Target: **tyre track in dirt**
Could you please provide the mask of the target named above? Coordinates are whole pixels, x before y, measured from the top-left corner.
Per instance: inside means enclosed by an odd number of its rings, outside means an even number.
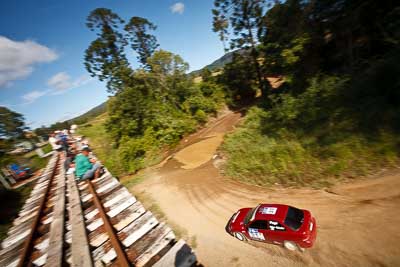
[[[140,184],[135,186],[132,190],[149,193],[166,215],[168,219],[186,230],[190,239],[195,236],[197,245],[196,252],[201,263],[207,266],[400,266],[400,249],[398,245],[400,234],[396,227],[400,224],[400,177],[399,172],[389,173],[377,178],[362,179],[352,183],[340,184],[326,191],[303,188],[298,189],[277,187],[264,188],[242,184],[222,176],[214,166],[211,153],[202,165],[193,169],[183,169],[182,164],[173,158],[167,161],[157,169],[148,170],[147,173],[150,177]],[[239,208],[256,206],[260,202],[283,203],[311,210],[317,219],[318,234],[315,246],[305,252],[291,252],[277,246],[255,242],[240,242],[226,233],[224,228],[231,215]],[[196,143],[198,148],[202,141],[216,135],[231,131],[240,119],[240,114],[228,112],[226,114],[183,142],[177,152],[180,158],[184,158],[186,152],[191,154],[187,158],[193,157],[193,150],[184,149]]]

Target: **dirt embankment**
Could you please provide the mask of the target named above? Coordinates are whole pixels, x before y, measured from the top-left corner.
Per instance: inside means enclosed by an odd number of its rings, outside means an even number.
[[[213,157],[222,140],[223,134],[231,130],[240,119],[240,114],[229,112],[198,133],[183,141],[181,148],[174,156],[156,169],[147,171],[151,177],[132,189],[138,192],[147,192],[156,201],[169,220],[186,230],[191,239],[196,240],[196,252],[201,263],[207,266],[400,266],[400,232],[397,228],[400,224],[400,173],[398,172],[336,186],[328,190],[296,189],[275,187],[265,188],[240,184],[220,175],[213,163]],[[318,234],[315,246],[305,252],[291,252],[277,246],[253,242],[247,243],[240,242],[226,233],[224,228],[231,215],[239,208],[255,206],[259,203],[283,203],[311,210],[317,220]]]

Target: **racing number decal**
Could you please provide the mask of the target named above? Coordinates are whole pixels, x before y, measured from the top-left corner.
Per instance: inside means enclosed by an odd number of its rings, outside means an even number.
[[[259,211],[263,214],[275,215],[277,211],[277,208],[275,207],[264,207]]]
[[[263,234],[258,231],[258,229],[253,228],[249,228],[248,231],[251,238],[254,239],[261,240],[265,240],[265,238]]]

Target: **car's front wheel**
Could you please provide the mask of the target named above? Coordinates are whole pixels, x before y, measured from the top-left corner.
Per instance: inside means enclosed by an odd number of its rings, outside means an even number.
[[[241,241],[246,241],[246,237],[242,234],[237,232],[234,233],[235,238],[236,238]]]
[[[291,241],[284,241],[284,243],[283,244],[286,249],[293,251],[297,250],[298,248],[297,244]]]

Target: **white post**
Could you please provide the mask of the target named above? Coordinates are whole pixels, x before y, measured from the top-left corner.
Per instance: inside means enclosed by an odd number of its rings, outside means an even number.
[[[9,184],[6,180],[4,176],[0,173],[0,181],[6,189],[11,189],[10,185]]]
[[[45,154],[44,153],[42,149],[41,148],[37,148],[35,151],[39,157],[43,158]]]

